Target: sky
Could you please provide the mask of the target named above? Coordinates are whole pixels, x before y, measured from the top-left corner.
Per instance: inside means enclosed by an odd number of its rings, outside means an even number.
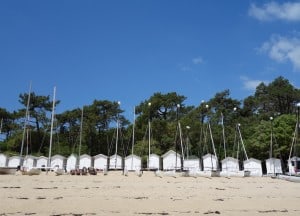
[[[185,105],[198,106],[202,100],[210,100],[216,93],[229,89],[231,98],[241,100],[254,94],[256,86],[262,82],[269,83],[281,75],[298,89],[300,85],[300,1],[224,0],[125,0],[91,0],[87,1],[69,0],[40,1],[4,0],[0,2],[0,107],[11,111],[23,108],[19,101],[19,94],[27,93],[31,81],[33,93],[53,96],[53,89],[56,85],[56,99],[61,101],[55,111],[59,113],[92,104],[94,100],[121,101],[121,107],[129,117],[133,111],[133,107],[148,99],[156,92],[166,93],[175,92],[186,97]]]

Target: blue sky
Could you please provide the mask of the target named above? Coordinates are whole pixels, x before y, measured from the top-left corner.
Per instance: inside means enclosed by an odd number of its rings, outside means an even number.
[[[129,116],[134,106],[147,99],[156,92],[168,93],[174,91],[187,97],[186,104],[197,106],[201,100],[208,100],[218,92],[229,89],[233,98],[243,99],[254,93],[256,85],[262,81],[267,83],[282,75],[298,88],[300,87],[300,1],[295,1],[199,0],[180,1],[176,0],[159,0],[62,1],[32,1],[0,1],[0,72],[1,76],[0,93],[0,106],[11,111],[22,107],[18,101],[18,94],[28,92],[30,80],[32,83],[32,90],[39,95],[52,95],[53,87],[57,88],[57,98],[62,102],[57,108],[58,113],[93,103],[93,99],[102,100],[121,101],[121,107]]]

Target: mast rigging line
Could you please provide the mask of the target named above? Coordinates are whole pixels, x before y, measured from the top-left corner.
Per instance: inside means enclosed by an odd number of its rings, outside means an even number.
[[[20,157],[24,156],[23,155],[23,151],[25,139],[26,130],[27,124],[29,120],[29,112],[30,98],[31,94],[32,82],[30,82],[29,90],[28,94],[27,103],[25,115],[25,117],[23,129],[22,140],[20,153]]]
[[[50,137],[49,153],[48,160],[48,167],[52,166],[51,165],[51,159],[52,143],[53,139],[52,141],[53,137],[52,139],[53,133],[53,125],[54,121],[55,107],[55,101],[56,91],[56,87],[54,87],[53,94],[53,103],[52,107],[51,122]]]

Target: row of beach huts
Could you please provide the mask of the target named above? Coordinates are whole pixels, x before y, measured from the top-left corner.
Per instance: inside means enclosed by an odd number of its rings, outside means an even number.
[[[66,158],[66,157],[59,155],[52,156],[50,162],[50,167],[57,167],[63,169],[66,173],[70,173],[72,170],[92,167],[96,170],[119,170],[124,168],[128,171],[134,171],[146,169],[167,171],[183,169],[184,170],[194,171],[198,170],[207,171],[221,170],[224,176],[228,176],[232,173],[243,171],[248,171],[250,176],[262,176],[265,174],[269,175],[282,174],[283,172],[281,160],[274,158],[270,158],[265,161],[266,174],[263,171],[262,161],[252,158],[245,160],[242,164],[236,159],[231,157],[227,157],[221,161],[220,166],[217,159],[214,154],[207,154],[202,157],[202,166],[198,157],[185,158],[182,165],[181,155],[171,150],[170,150],[161,156],[154,154],[150,154],[150,158],[147,162],[147,167],[143,167],[141,157],[134,155],[130,155],[122,159],[122,157],[118,155],[113,155],[108,158],[106,155],[100,154],[92,156],[84,154],[79,157],[73,154]],[[29,155],[24,157],[14,156],[9,157],[2,153],[0,153],[0,167],[18,167],[18,166],[30,168],[39,168],[48,167],[49,158],[43,156],[37,157]],[[298,171],[294,169],[295,164],[300,161],[300,158],[292,158],[288,163],[289,173],[293,175]]]

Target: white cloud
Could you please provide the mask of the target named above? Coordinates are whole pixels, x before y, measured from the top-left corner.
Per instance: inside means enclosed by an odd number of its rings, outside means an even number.
[[[279,20],[296,21],[300,21],[300,2],[286,2],[282,4],[279,4],[275,2],[271,2],[265,4],[261,7],[256,6],[255,4],[251,4],[250,8],[248,12],[249,15],[259,20],[264,21],[269,21],[279,19]]]
[[[192,72],[194,71],[196,66],[194,65],[200,65],[204,63],[203,58],[199,56],[200,57],[196,57],[191,60],[192,61],[192,65],[190,61],[188,64],[180,64],[179,66],[181,71],[184,72]]]
[[[273,35],[270,40],[264,43],[260,49],[262,51],[267,53],[270,58],[278,62],[282,63],[287,61],[291,62],[296,70],[300,70],[300,38],[294,37],[284,37],[276,35]]]
[[[193,63],[197,65],[198,64],[202,64],[203,62],[203,61],[202,57],[197,57],[193,59],[192,58]]]
[[[189,67],[187,66],[181,66],[180,70],[184,72],[188,72],[193,70]]]
[[[261,83],[263,82],[263,83],[267,84],[268,82],[269,81],[257,80],[252,80],[249,78],[245,76],[241,76],[240,78],[243,82],[243,88],[247,90],[254,91],[255,91],[257,86]]]

